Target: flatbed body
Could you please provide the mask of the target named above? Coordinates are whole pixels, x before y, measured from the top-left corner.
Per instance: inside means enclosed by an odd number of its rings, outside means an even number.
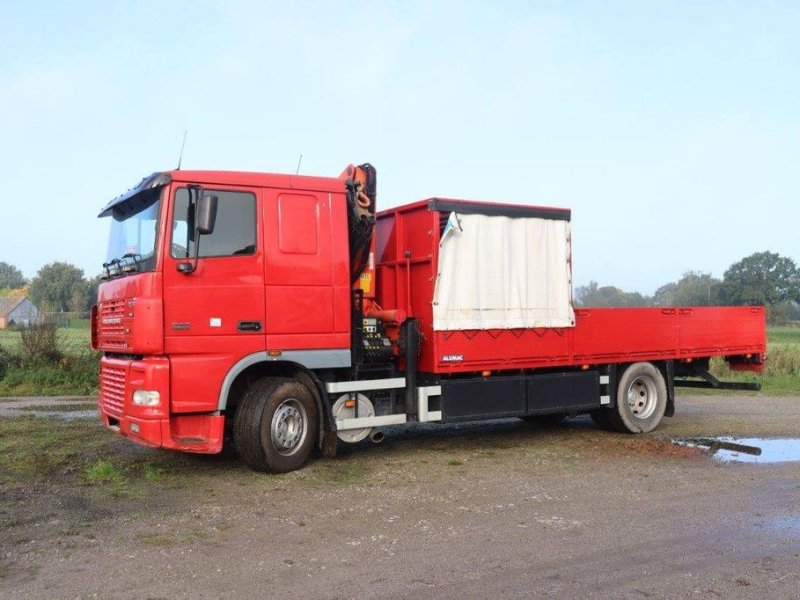
[[[489,215],[518,214],[523,207],[457,200],[430,199],[379,212],[377,228],[377,299],[384,309],[400,309],[419,320],[423,341],[419,361],[420,371],[444,375],[475,372],[568,367],[645,361],[684,360],[722,356],[763,355],[766,351],[764,307],[713,307],[575,308],[575,323],[572,327],[434,331],[432,307],[438,273],[439,253],[443,224],[451,211],[479,211]],[[560,210],[544,207],[530,207],[532,215],[551,215]]]

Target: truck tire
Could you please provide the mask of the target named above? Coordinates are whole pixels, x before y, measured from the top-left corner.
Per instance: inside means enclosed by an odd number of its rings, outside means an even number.
[[[317,406],[311,393],[306,386],[293,379],[282,377],[260,379],[252,384],[244,394],[235,414],[234,435],[235,448],[244,463],[254,470],[277,473],[284,473],[298,469],[303,466],[310,456],[315,446],[319,427]]]
[[[667,401],[667,387],[661,371],[654,364],[646,362],[639,362],[631,365],[623,372],[618,383],[615,409],[607,412],[610,423],[616,431],[631,433],[646,433],[651,431],[659,425],[665,413]]]

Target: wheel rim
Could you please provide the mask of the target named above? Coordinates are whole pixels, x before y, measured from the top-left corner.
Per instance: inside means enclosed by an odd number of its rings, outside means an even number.
[[[307,418],[304,406],[296,399],[290,398],[283,401],[274,412],[271,423],[270,430],[272,444],[281,455],[291,455],[299,449],[305,439],[307,430],[306,424]]]
[[[627,402],[631,412],[635,418],[644,420],[649,418],[654,412],[656,408],[658,399],[656,386],[654,381],[648,377],[638,377],[631,382],[628,388],[627,395]]]

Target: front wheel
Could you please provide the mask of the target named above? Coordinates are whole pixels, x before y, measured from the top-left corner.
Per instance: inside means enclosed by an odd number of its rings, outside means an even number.
[[[665,413],[667,402],[667,389],[664,377],[659,369],[651,363],[641,362],[632,364],[623,372],[618,384],[615,410],[611,410],[607,412],[610,422],[617,431],[636,433],[646,433],[651,431],[659,425]]]
[[[234,426],[234,441],[237,452],[245,464],[256,470],[279,473],[293,471],[303,466],[312,453],[318,435],[318,413],[316,403],[310,391],[302,384],[290,378],[263,378],[251,385],[245,393],[235,415]]]

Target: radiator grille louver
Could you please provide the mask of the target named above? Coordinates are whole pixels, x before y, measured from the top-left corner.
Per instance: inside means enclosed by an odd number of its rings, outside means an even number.
[[[100,396],[103,410],[108,414],[119,418],[123,416],[126,387],[126,370],[123,368],[113,367],[106,365],[101,366],[100,381]]]

